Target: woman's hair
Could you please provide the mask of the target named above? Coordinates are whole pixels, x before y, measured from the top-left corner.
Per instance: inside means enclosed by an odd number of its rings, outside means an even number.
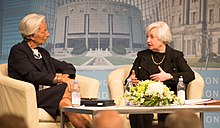
[[[107,110],[103,111],[99,111],[95,116],[92,121],[92,128],[123,128],[123,120],[122,118],[117,111],[111,110]],[[108,122],[111,121],[111,123]]]
[[[21,20],[21,21],[19,25],[19,30],[23,38],[25,38],[29,39],[29,36],[32,35],[36,34],[39,28],[42,21],[45,20],[45,16],[38,14],[30,14],[26,16]]]
[[[16,115],[12,114],[4,114],[0,116],[0,128],[28,128],[28,126],[24,118],[21,116]]]
[[[200,120],[198,116],[199,115],[196,115],[194,111],[188,110],[185,110],[181,111],[177,111],[173,113],[168,115],[165,120],[165,127],[168,128],[201,128]]]
[[[155,22],[150,24],[146,29],[146,30],[147,35],[152,29],[156,28],[157,32],[158,39],[164,43],[165,44],[167,44],[171,42],[172,40],[172,34],[169,27],[165,22],[159,21],[160,22]]]

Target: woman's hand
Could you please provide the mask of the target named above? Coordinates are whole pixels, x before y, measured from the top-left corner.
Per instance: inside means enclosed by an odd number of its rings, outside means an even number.
[[[132,70],[132,73],[130,77],[128,77],[132,80],[132,84],[136,84],[140,81],[136,78],[135,72],[136,71]]]
[[[73,90],[74,84],[74,80],[69,78],[69,75],[67,74],[63,74],[58,77],[58,82],[62,83],[66,83],[69,91],[71,92]]]
[[[150,76],[151,80],[155,81],[159,81],[163,82],[167,80],[171,80],[170,79],[171,74],[169,73],[167,73],[164,71],[163,70],[159,65],[158,67],[160,71],[160,73],[154,74]]]

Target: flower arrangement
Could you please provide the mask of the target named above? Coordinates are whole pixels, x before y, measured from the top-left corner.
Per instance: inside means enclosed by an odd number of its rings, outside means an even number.
[[[171,90],[165,85],[161,82],[157,82],[150,80],[144,80],[146,81],[141,81],[133,87],[131,88],[130,92],[126,93],[125,96],[130,102],[132,104],[136,106],[166,106],[172,104],[182,104],[179,98],[175,95],[173,91],[169,91]]]

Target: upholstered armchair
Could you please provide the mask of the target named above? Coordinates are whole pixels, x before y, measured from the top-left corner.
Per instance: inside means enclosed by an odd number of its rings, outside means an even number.
[[[109,91],[110,99],[113,99],[117,105],[118,101],[119,102],[121,96],[124,94],[123,87],[125,79],[127,78],[132,67],[132,65],[125,65],[127,66],[123,66],[116,69],[109,73],[107,80]],[[204,81],[200,74],[199,74],[195,71],[194,70],[195,75],[195,79],[188,84],[187,91],[187,99],[201,99],[202,97],[204,85]],[[124,120],[125,120],[126,128],[130,127],[129,121],[126,116]],[[124,104],[123,102],[122,105]]]
[[[40,108],[37,108],[36,95],[34,87],[31,83],[26,82],[18,80],[8,77],[8,65],[6,64],[0,64],[0,115],[7,113],[11,113],[22,116],[26,119],[29,128],[59,128],[60,126],[60,121],[59,116],[55,121],[44,109]],[[81,96],[84,98],[98,98],[99,87],[100,85],[99,81],[93,78],[91,78],[79,75],[76,75],[76,79],[79,81],[80,89]],[[65,125],[69,128],[70,127],[74,127],[69,123],[71,122],[67,122]]]

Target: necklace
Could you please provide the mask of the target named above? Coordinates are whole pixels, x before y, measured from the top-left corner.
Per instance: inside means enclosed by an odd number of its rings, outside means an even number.
[[[154,64],[159,65],[162,63],[163,63],[163,62],[165,58],[165,54],[163,57],[161,61],[157,63],[154,59],[153,55],[151,55],[152,60]]]
[[[39,49],[32,49],[34,58],[37,59],[41,59],[42,57],[41,53],[37,50]]]

